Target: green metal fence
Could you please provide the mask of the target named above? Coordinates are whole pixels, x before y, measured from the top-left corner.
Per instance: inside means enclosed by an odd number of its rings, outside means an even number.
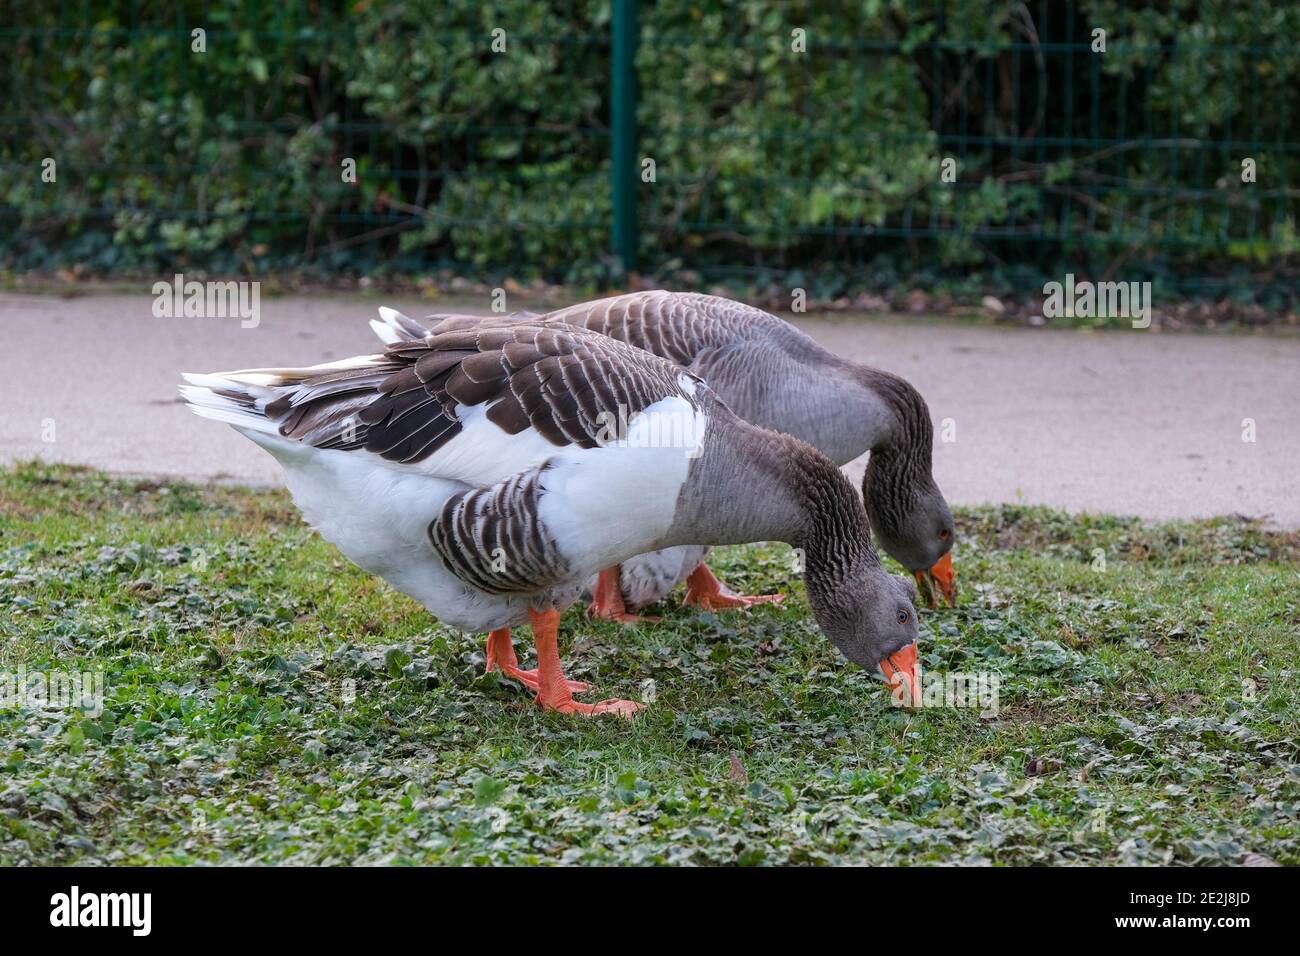
[[[455,273],[599,282],[630,266],[682,284],[734,277],[831,293],[903,281],[968,282],[1024,288],[1064,272],[1148,278],[1190,289],[1294,294],[1300,188],[1300,9],[1289,3],[1165,0],[1161,2],[739,2],[530,0],[424,3],[245,2],[219,6],[140,3],[16,3],[0,34],[2,260],[9,269],[164,270]]]

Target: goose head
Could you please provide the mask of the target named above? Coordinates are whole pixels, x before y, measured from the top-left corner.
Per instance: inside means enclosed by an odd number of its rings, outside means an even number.
[[[891,410],[886,424],[871,452],[862,486],[863,499],[872,528],[881,547],[914,575],[932,608],[940,595],[949,606],[956,604],[956,589],[951,553],[955,535],[951,512],[932,475],[933,426],[928,406],[916,388],[901,377],[860,365],[857,369],[860,383]]]
[[[912,573],[930,605],[935,606],[940,596],[949,607],[955,605],[956,589],[951,550],[955,539],[953,518],[947,502],[932,480],[926,479],[900,490],[905,494],[890,494],[886,489],[899,487],[880,480],[880,473],[873,476],[870,465],[863,484],[863,497],[871,526],[881,547]]]
[[[823,567],[810,556],[805,581],[809,604],[820,629],[847,658],[865,669],[882,674],[891,690],[897,691],[905,685],[904,700],[920,701],[916,670],[917,646],[919,631],[915,607],[916,589],[910,581],[886,573],[870,551],[842,569]]]
[[[756,475],[768,470],[779,476],[779,486],[794,504],[794,525],[783,529],[769,525],[767,536],[790,542],[803,556],[805,590],[810,608],[821,631],[851,661],[871,672],[880,671],[894,692],[905,685],[913,700],[919,700],[916,670],[918,623],[915,607],[916,589],[909,580],[888,575],[871,543],[870,521],[856,490],[832,461],[801,440],[745,425],[765,454],[756,457]],[[764,514],[777,513],[770,500],[763,509]]]

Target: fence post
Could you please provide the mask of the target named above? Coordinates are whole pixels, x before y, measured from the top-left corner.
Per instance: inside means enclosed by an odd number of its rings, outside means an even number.
[[[635,59],[639,28],[637,0],[614,0],[612,15],[611,98],[611,125],[612,247],[625,273],[635,270],[638,240],[636,208],[637,173],[636,148],[636,111],[637,105]]]

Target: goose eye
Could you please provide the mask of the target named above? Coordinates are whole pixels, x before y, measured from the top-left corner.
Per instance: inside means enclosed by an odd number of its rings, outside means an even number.
[[[940,539],[945,540],[950,537],[950,532],[948,528],[944,528],[939,531],[939,535]]]
[[[910,619],[910,613],[904,609],[900,609],[897,613],[897,619],[899,624],[907,624]]]

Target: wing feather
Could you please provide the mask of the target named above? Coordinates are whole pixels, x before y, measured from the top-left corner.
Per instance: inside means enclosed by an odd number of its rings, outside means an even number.
[[[573,572],[540,516],[539,502],[545,490],[541,479],[550,466],[550,462],[514,475],[491,487],[470,490],[451,497],[428,529],[429,542],[451,572],[477,590],[495,594],[532,593],[569,580]]]
[[[556,321],[497,316],[474,322],[465,316],[437,324],[422,340],[403,338],[388,346],[383,355],[359,361],[352,367],[333,365],[316,376],[300,370],[266,409],[282,435],[322,447],[363,449],[392,461],[417,464],[462,434],[465,409],[485,407],[487,420],[510,436],[530,428],[553,446],[598,447],[607,415],[614,421],[629,417],[668,397],[683,397],[695,407],[692,390],[681,383],[682,370],[657,357],[586,328],[575,328]],[[399,328],[404,336],[411,333],[409,320]]]

